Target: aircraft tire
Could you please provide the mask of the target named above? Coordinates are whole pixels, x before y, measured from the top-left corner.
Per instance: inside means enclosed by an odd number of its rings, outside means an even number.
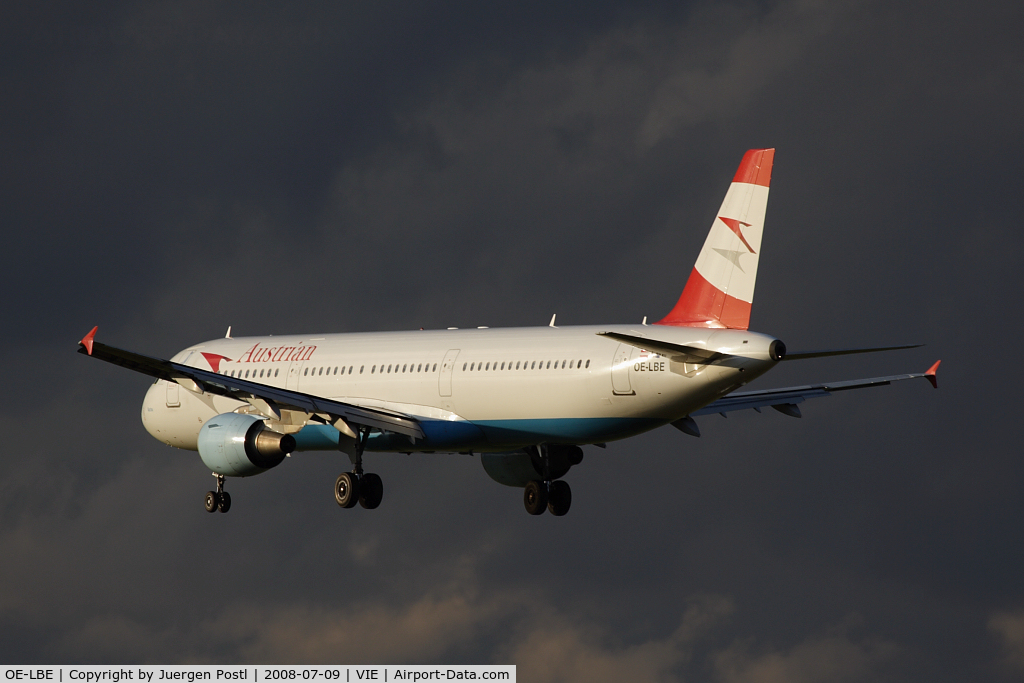
[[[337,504],[344,508],[351,508],[355,506],[359,499],[359,481],[355,474],[346,472],[337,477],[335,488],[335,495]]]
[[[222,492],[218,494],[217,509],[222,513],[227,513],[231,506],[231,499],[230,495],[226,492]]]
[[[380,505],[383,495],[383,486],[381,478],[377,475],[373,473],[365,473],[359,482],[359,496],[358,501],[361,506],[366,509],[375,509]]]
[[[543,513],[547,507],[548,500],[547,489],[543,481],[532,480],[526,486],[524,492],[524,502],[527,512],[532,515],[539,515]]]
[[[212,491],[207,491],[205,497],[204,506],[207,512],[214,513],[218,508],[218,496],[216,492]]]
[[[571,504],[571,488],[567,482],[560,480],[551,482],[548,498],[548,509],[551,514],[557,516],[563,516],[569,511]]]

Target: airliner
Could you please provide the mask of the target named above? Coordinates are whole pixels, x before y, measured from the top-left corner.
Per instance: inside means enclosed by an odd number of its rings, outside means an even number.
[[[205,494],[205,510],[227,512],[232,500],[224,488],[225,478],[257,475],[275,468],[294,452],[323,450],[344,453],[353,466],[335,479],[335,500],[340,507],[378,508],[384,496],[381,477],[362,468],[367,453],[478,453],[486,474],[503,485],[521,488],[528,513],[566,515],[573,497],[565,476],[583,461],[583,446],[600,446],[671,424],[687,435],[699,436],[698,416],[767,407],[800,418],[800,402],[841,391],[924,377],[936,388],[937,361],[926,372],[751,391],[738,390],[784,361],[908,348],[920,345],[833,349],[790,353],[780,338],[748,330],[775,149],[754,149],[744,155],[676,305],[656,323],[558,326],[554,316],[547,326],[499,329],[483,328],[234,338],[229,327],[225,337],[195,344],[164,361],[97,342],[95,326],[79,343],[79,352],[157,378],[143,400],[142,421],[152,437],[171,446],[197,452],[216,478],[216,489]]]

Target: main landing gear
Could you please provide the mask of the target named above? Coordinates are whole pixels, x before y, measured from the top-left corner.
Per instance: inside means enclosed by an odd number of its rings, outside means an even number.
[[[221,474],[213,473],[217,480],[217,491],[208,491],[205,495],[205,507],[206,511],[211,513],[218,510],[222,513],[227,513],[231,505],[231,498],[229,494],[223,490],[225,477]]]
[[[369,428],[364,428],[359,429],[359,437],[356,443],[356,454],[353,471],[343,473],[337,477],[335,488],[335,498],[338,505],[344,508],[351,508],[358,504],[367,509],[375,509],[380,505],[383,495],[383,486],[381,478],[375,473],[363,473],[362,462],[362,455],[369,433]]]
[[[539,456],[540,472],[544,475],[544,480],[532,480],[526,485],[524,493],[524,504],[528,513],[532,515],[540,515],[547,509],[552,515],[563,516],[568,512],[571,506],[571,489],[568,483],[559,479],[552,479],[551,457],[548,447],[544,444],[537,446],[537,452]],[[555,472],[555,476],[561,476],[565,471]]]
[[[528,482],[524,492],[524,502],[527,512],[532,515],[541,515],[546,509],[555,516],[563,516],[569,511],[571,504],[571,488],[567,482],[560,480],[546,482],[538,480]]]

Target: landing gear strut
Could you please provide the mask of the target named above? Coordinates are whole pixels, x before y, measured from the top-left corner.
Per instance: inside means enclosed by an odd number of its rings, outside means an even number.
[[[546,509],[555,516],[563,516],[569,511],[571,504],[571,489],[568,483],[559,479],[552,480],[550,457],[547,446],[542,444],[536,447],[540,460],[541,470],[544,480],[532,480],[526,485],[524,493],[524,504],[528,513],[532,515],[541,515]]]
[[[222,513],[227,513],[231,505],[231,498],[229,494],[224,491],[224,475],[217,473],[213,473],[217,480],[217,487],[216,491],[208,491],[205,495],[205,509],[211,513],[218,510]]]
[[[381,478],[373,473],[364,473],[362,466],[362,456],[370,431],[370,427],[360,427],[356,443],[356,453],[352,472],[343,473],[337,477],[335,488],[335,497],[338,505],[344,508],[351,508],[358,504],[367,509],[375,509],[380,505],[383,495],[383,487]]]

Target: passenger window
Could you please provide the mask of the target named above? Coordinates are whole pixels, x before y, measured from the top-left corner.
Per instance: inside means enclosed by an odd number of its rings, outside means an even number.
[[[485,367],[485,370],[489,371],[490,367],[490,363],[488,362]]]
[[[505,369],[505,362],[502,362],[501,365],[500,369],[503,370]]]
[[[405,373],[406,371],[407,365],[403,364],[402,368],[402,372]]]
[[[535,369],[536,367],[536,361],[532,361],[530,367],[530,369]]]
[[[371,374],[375,374],[376,367],[375,363],[371,368]]]
[[[465,372],[467,369],[467,363],[464,362],[463,369]]]
[[[590,364],[590,360],[589,359],[586,361],[585,368],[589,368]]]
[[[278,378],[279,370],[279,369],[275,369],[274,374],[275,379],[277,376]]]
[[[361,365],[360,369],[360,373],[358,374],[363,374],[363,373],[365,366]]]
[[[475,367],[475,363],[471,363],[470,366],[470,371],[473,371]]]
[[[349,366],[349,374],[351,375],[353,372],[354,366]]]
[[[389,363],[387,370],[387,371],[390,375],[392,369],[392,365],[390,364]]]
[[[563,360],[561,365],[562,369],[565,369],[566,367],[566,362],[567,361]]]
[[[576,365],[577,370],[578,369],[581,368],[582,364],[582,360],[579,360]]]

